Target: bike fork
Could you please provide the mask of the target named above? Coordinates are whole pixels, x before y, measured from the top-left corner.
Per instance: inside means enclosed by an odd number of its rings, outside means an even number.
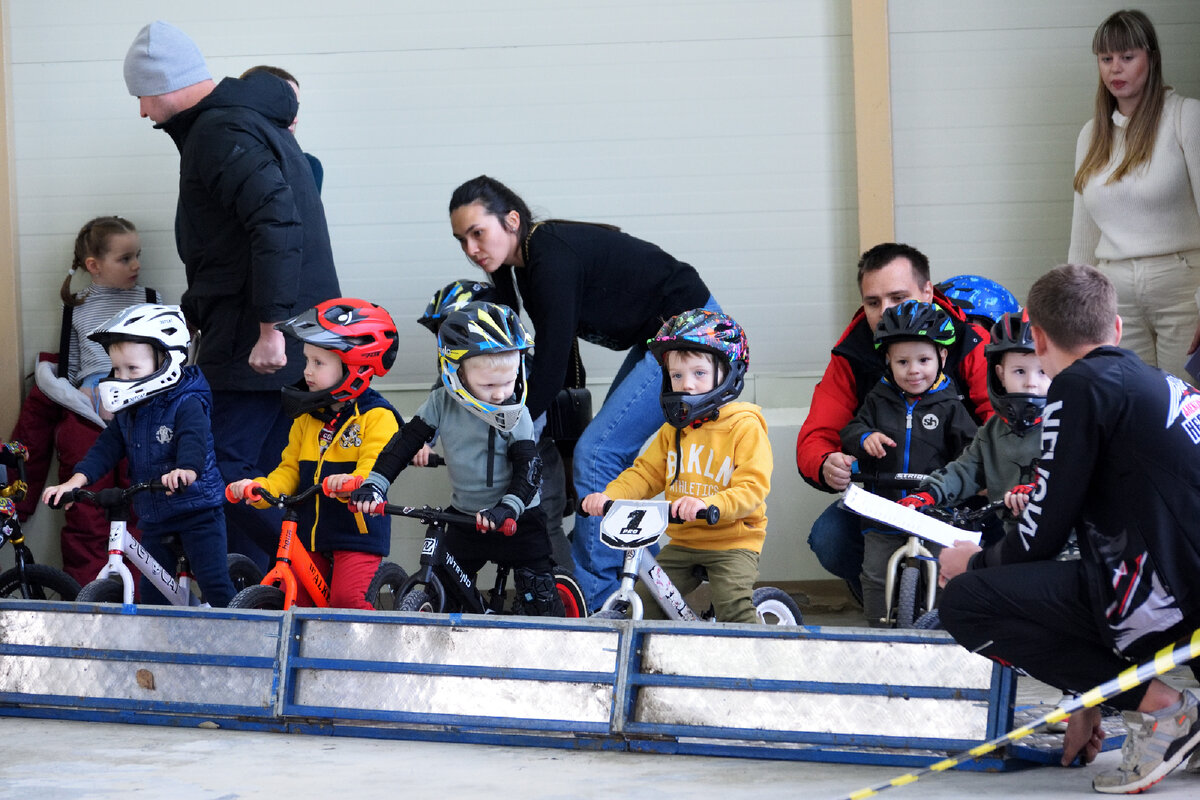
[[[105,579],[111,575],[116,575],[122,582],[123,604],[128,605],[133,604],[134,596],[134,578],[131,572],[124,562],[126,531],[126,527],[123,521],[111,521],[108,541],[108,562],[101,569],[97,576],[97,580]]]
[[[628,605],[631,619],[639,620],[644,618],[644,610],[641,598],[634,589],[639,572],[639,566],[644,549],[625,550],[619,588],[605,600],[600,611],[610,611],[622,605]]]

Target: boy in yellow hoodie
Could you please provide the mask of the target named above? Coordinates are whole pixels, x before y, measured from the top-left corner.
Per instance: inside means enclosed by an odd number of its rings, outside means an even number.
[[[772,457],[765,421],[757,404],[735,401],[742,391],[749,362],[748,345],[742,326],[726,315],[698,308],[672,317],[647,345],[663,367],[662,407],[667,420],[641,456],[601,492],[588,495],[581,504],[586,514],[599,515],[609,499],[646,499],[665,492],[672,515],[689,521],[669,525],[670,541],[655,558],[677,588],[686,595],[699,585],[692,568],[702,565],[707,571],[717,620],[727,622],[757,622],[752,595],[767,524],[765,500],[770,488]],[[665,617],[646,589],[639,584],[646,618]],[[694,518],[711,504],[720,511],[720,522],[712,526]]]

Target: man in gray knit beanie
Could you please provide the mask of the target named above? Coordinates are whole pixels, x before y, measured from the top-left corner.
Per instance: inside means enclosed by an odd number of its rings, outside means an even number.
[[[124,63],[124,76],[129,94],[139,98],[141,116],[150,118],[156,123],[162,123],[180,111],[193,106],[211,92],[215,85],[202,54],[194,41],[178,28],[164,21],[155,21],[142,28],[127,52]]]
[[[302,383],[305,361],[300,343],[286,339],[274,325],[341,293],[329,241],[328,228],[313,172],[288,127],[299,111],[297,95],[285,81],[267,72],[214,82],[199,48],[184,32],[166,22],[156,21],[139,30],[124,60],[124,76],[129,93],[138,98],[140,114],[169,136],[179,150],[179,192],[174,229],[176,246],[188,281],[180,303],[189,324],[200,332],[195,360],[211,387],[211,428],[215,459],[226,483],[269,473],[278,466],[291,426],[291,416],[283,406],[281,388]],[[278,536],[280,519],[240,505],[224,506],[229,546],[267,566]]]

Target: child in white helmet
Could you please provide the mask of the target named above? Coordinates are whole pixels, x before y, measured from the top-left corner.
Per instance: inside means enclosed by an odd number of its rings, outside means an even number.
[[[141,543],[159,564],[172,564],[172,554],[164,542],[168,534],[177,534],[206,602],[215,607],[225,607],[235,592],[228,574],[226,533],[223,509],[223,482],[216,465],[210,421],[211,395],[207,382],[197,367],[185,366],[190,338],[180,307],[141,303],[120,312],[88,336],[106,349],[113,366],[111,374],[96,387],[102,405],[114,417],[66,482],[44,489],[42,500],[54,505],[65,492],[89,485],[110,472],[122,458],[127,458],[132,482],[160,481],[171,491],[138,493],[132,500],[142,534]],[[160,605],[166,601],[146,578],[141,579],[141,601]]]

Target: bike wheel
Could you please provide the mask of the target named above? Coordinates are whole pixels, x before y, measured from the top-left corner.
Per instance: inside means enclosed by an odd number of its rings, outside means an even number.
[[[908,566],[903,569],[900,580],[896,622],[897,628],[912,629],[917,615],[917,597],[920,580],[920,569],[914,566]]]
[[[627,619],[628,616],[626,612],[619,609],[608,609],[606,610],[601,610],[592,615],[592,618],[597,619],[605,619],[620,620]]]
[[[228,608],[271,610],[282,610],[284,602],[284,592],[279,587],[260,584],[249,586],[238,592],[230,602]]]
[[[565,570],[555,570],[554,575],[556,588],[564,607],[566,618],[583,618],[588,616],[586,600],[573,574]]]
[[[803,625],[802,613],[798,605],[789,594],[776,587],[761,587],[753,591],[752,600],[761,623],[775,625]]]
[[[109,575],[103,578],[92,581],[81,588],[75,598],[77,602],[116,603],[123,603],[123,583],[120,577],[115,575]]]
[[[399,565],[389,561],[382,561],[368,588],[365,598],[375,609],[392,611],[397,610],[401,600],[400,592],[404,584],[408,579],[408,575]]]
[[[263,573],[256,563],[247,556],[236,553],[230,553],[227,557],[227,566],[229,575],[234,587],[235,593],[241,591],[246,588],[260,583],[263,577]]]
[[[30,590],[27,597],[23,589],[21,573],[15,567],[0,574],[0,597],[40,600],[57,600],[70,601],[75,600],[80,589],[78,582],[66,573],[49,566],[37,564],[27,564],[25,568],[25,580]]]
[[[914,628],[921,630],[934,630],[941,629],[940,614],[936,608],[921,615],[914,623]]]
[[[413,589],[404,595],[397,610],[404,612],[435,613],[440,612],[437,601],[426,588],[421,587]]]

